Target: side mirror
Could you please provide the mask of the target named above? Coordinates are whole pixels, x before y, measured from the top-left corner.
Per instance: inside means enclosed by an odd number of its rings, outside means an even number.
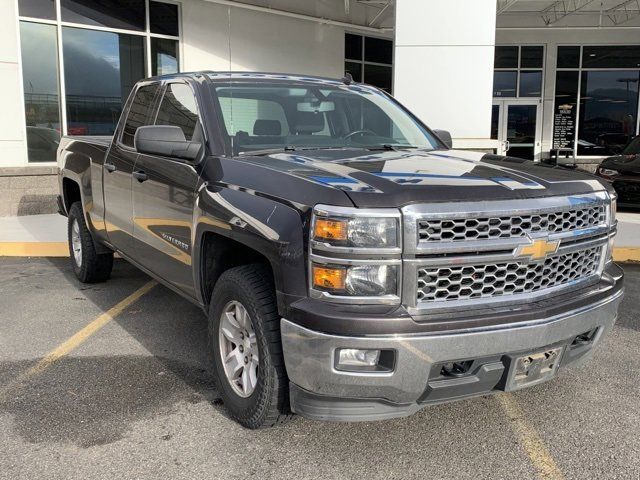
[[[441,130],[433,130],[433,131],[439,138],[449,149],[453,148],[453,143],[451,135],[449,131]]]
[[[140,153],[164,156],[178,158],[192,161],[196,159],[202,147],[202,142],[187,141],[181,128],[177,126],[159,125],[144,126],[137,129],[134,138],[134,143],[136,150]]]

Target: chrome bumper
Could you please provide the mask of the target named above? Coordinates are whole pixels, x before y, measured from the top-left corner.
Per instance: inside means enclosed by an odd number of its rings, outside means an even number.
[[[291,383],[291,405],[294,412],[315,419],[348,421],[382,419],[409,415],[427,404],[449,401],[492,392],[498,390],[510,390],[506,380],[509,374],[510,358],[552,346],[563,347],[560,369],[590,357],[593,348],[612,327],[616,319],[618,306],[622,298],[622,290],[598,303],[551,318],[543,318],[525,325],[512,325],[497,329],[435,335],[403,336],[352,337],[329,335],[307,329],[285,319],[281,320],[282,342],[287,372]],[[395,365],[392,372],[356,373],[339,371],[334,368],[335,351],[339,348],[390,349],[395,351]],[[432,366],[461,359],[487,359],[474,374],[463,379],[455,378],[440,382],[431,382]],[[597,334],[588,344],[572,345],[576,336],[597,328]]]

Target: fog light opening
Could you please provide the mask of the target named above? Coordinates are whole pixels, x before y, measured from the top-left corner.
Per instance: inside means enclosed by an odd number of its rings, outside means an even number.
[[[389,372],[393,370],[395,359],[395,352],[391,350],[368,349],[341,348],[336,350],[335,361],[335,366],[336,370],[352,372]]]

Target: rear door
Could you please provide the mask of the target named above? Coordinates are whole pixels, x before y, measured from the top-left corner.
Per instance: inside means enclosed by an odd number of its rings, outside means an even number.
[[[134,147],[133,140],[136,130],[141,126],[151,123],[154,104],[160,85],[157,81],[153,83],[140,84],[130,102],[130,106],[125,120],[119,126],[115,133],[113,142],[103,165],[103,176],[105,211],[105,222],[108,238],[112,245],[127,255],[131,255],[133,248],[133,210],[132,187],[132,173],[138,155]]]
[[[135,257],[143,266],[189,295],[194,296],[194,282],[192,270],[192,232],[195,192],[199,176],[199,165],[180,159],[156,155],[140,154],[135,165],[135,178],[133,182]],[[181,81],[171,81],[166,84],[160,101],[155,121],[156,125],[179,126],[183,131],[187,140],[199,141],[204,144],[202,127],[194,92],[188,83]]]

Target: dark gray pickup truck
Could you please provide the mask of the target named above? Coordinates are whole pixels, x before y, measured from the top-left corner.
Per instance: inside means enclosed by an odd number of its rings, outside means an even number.
[[[535,385],[554,377],[559,369],[586,359],[614,323],[622,295],[623,271],[610,260],[616,227],[615,193],[593,176],[498,155],[451,150],[449,134],[431,130],[382,90],[349,81],[275,74],[202,72],[147,79],[138,83],[130,96],[113,137],[64,137],[58,150],[61,213],[68,216],[71,260],[78,278],[85,283],[108,280],[115,252],[201,308],[208,315],[211,362],[225,406],[236,420],[248,428],[274,425],[296,414],[323,420],[375,420],[407,415],[427,405]]]

